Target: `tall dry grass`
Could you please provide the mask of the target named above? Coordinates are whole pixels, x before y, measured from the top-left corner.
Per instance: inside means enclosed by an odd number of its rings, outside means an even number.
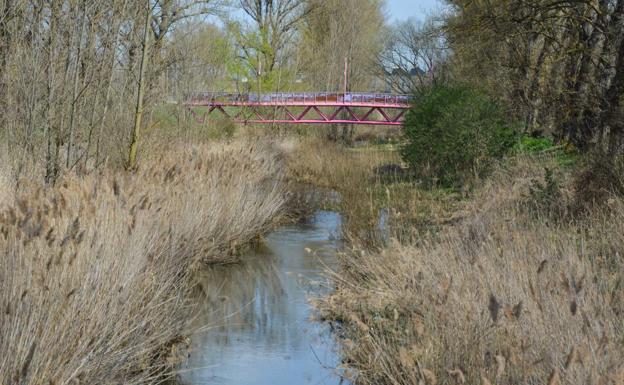
[[[13,204],[12,200],[14,196],[14,184],[11,178],[11,173],[9,168],[3,162],[0,166],[0,206]]]
[[[542,177],[544,164],[556,168],[553,159],[514,159],[498,169],[467,206],[464,219],[435,235],[426,236],[407,244],[394,243],[379,252],[355,249],[344,255],[345,270],[336,275],[337,292],[318,304],[326,318],[339,322],[346,367],[350,367],[357,384],[622,384],[624,380],[624,304],[622,251],[624,247],[624,200],[613,196],[606,207],[581,218],[555,217],[550,213],[537,212],[528,198],[533,181]],[[570,195],[566,190],[567,180],[561,177],[563,199]]]
[[[298,182],[320,188],[336,190],[340,196],[340,203],[329,207],[339,210],[343,216],[343,226],[346,234],[363,242],[369,247],[374,247],[384,244],[389,235],[402,239],[411,238],[440,224],[453,220],[451,216],[460,195],[450,191],[429,191],[419,188],[419,183],[409,176],[409,171],[404,168],[396,146],[369,146],[357,148],[347,147],[341,144],[315,138],[306,138],[292,144],[287,160],[290,177]]]
[[[160,382],[168,377],[175,362],[175,350],[182,340],[189,312],[186,295],[190,287],[190,273],[201,263],[224,263],[234,261],[233,249],[267,229],[284,206],[281,165],[278,154],[268,146],[245,143],[235,143],[177,149],[145,163],[135,175],[108,172],[86,176],[66,175],[53,190],[24,185],[3,209],[0,218],[0,384],[72,384],[76,383],[141,384]]]

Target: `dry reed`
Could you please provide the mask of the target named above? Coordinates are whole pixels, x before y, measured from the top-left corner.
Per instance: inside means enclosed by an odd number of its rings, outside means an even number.
[[[444,222],[452,221],[451,214],[455,207],[458,199],[458,194],[447,191],[430,192],[419,188],[418,184],[409,176],[409,172],[403,168],[401,159],[394,146],[370,146],[358,148],[351,148],[338,144],[311,138],[306,138],[293,145],[288,157],[289,175],[297,181],[319,188],[335,190],[340,196],[340,203],[329,207],[339,210],[343,216],[343,224],[345,233],[370,247],[378,246],[391,235],[396,238],[411,238],[416,234],[430,229]]]
[[[344,270],[335,276],[338,288],[335,294],[318,304],[326,318],[338,322],[342,337],[345,365],[351,368],[356,384],[621,384],[624,379],[624,351],[621,342],[624,335],[622,274],[623,270],[621,252],[624,247],[624,201],[613,196],[607,208],[577,220],[555,220],[547,213],[536,213],[527,207],[528,186],[541,175],[545,164],[555,168],[554,161],[520,158],[510,161],[490,178],[467,206],[465,219],[434,235],[424,236],[408,244],[394,243],[379,252],[357,249],[344,255]],[[567,196],[564,179],[562,197]]]
[[[14,198],[15,204],[4,206],[0,218],[0,384],[119,384],[142,384],[160,382],[171,374],[177,345],[184,340],[182,332],[187,322],[189,275],[199,262],[222,263],[234,261],[233,248],[267,230],[284,205],[279,156],[268,146],[245,143],[220,144],[180,148],[149,162],[134,175],[105,172],[86,176],[67,175],[52,189],[23,186]]]

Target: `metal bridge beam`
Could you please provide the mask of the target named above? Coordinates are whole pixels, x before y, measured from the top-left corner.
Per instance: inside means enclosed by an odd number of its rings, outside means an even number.
[[[198,121],[203,123],[206,117],[216,112],[227,118],[239,123],[270,124],[339,124],[382,125],[397,126],[401,125],[405,113],[410,107],[410,97],[403,95],[375,94],[335,94],[327,93],[305,94],[270,94],[260,95],[210,94],[204,93],[193,97],[184,104]],[[365,113],[359,117],[354,108],[366,108]],[[202,117],[196,112],[195,108],[207,108]],[[301,113],[295,113],[290,110],[297,107],[304,109]],[[233,117],[225,108],[237,110]],[[277,118],[278,112],[283,110],[284,118]],[[383,119],[374,119],[377,113]],[[318,118],[312,118],[310,114],[318,115]]]

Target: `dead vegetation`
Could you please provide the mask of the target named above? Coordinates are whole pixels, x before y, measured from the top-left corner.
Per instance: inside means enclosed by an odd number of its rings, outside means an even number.
[[[544,165],[556,169],[555,159],[519,157],[506,163],[477,192],[474,201],[466,204],[466,215],[461,221],[436,234],[422,237],[409,243],[396,242],[378,251],[354,249],[344,255],[344,270],[336,276],[338,291],[318,304],[325,317],[337,323],[341,333],[345,366],[350,367],[356,384],[620,384],[624,381],[623,320],[622,264],[624,200],[613,195],[602,207],[594,207],[589,214],[576,219],[564,214],[555,217],[549,213],[536,214],[527,204],[532,185],[539,179],[544,187]],[[570,179],[559,174],[561,200],[566,202],[573,198]]]
[[[14,197],[3,197],[4,206],[0,215],[0,346],[0,384],[130,383],[158,383],[172,373],[177,345],[184,341],[183,332],[188,320],[187,295],[190,272],[201,263],[225,263],[237,260],[233,250],[269,228],[285,204],[279,155],[268,146],[248,143],[218,144],[187,149],[178,148],[144,164],[133,176],[106,171],[85,176],[65,175],[53,189],[23,184]],[[15,188],[0,189],[4,195]]]
[[[343,216],[343,225],[348,236],[355,238],[369,246],[375,247],[381,245],[389,236],[401,239],[409,239],[449,221],[454,221],[452,215],[460,195],[453,191],[435,190],[428,191],[418,187],[419,183],[410,176],[394,146],[367,146],[359,148],[351,148],[340,144],[307,137],[295,145],[288,158],[289,176],[299,182],[321,188],[336,191],[341,199],[328,208],[338,209]]]

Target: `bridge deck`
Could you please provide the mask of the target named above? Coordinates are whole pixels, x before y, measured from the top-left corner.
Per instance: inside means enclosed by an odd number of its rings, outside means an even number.
[[[407,95],[382,94],[376,93],[294,93],[242,94],[218,92],[202,92],[189,95],[185,104],[193,115],[203,122],[206,116],[216,111],[227,118],[240,123],[323,124],[350,124],[373,125],[388,125],[397,126],[401,125],[405,112],[410,108],[411,96]],[[208,107],[202,116],[193,110],[194,107]],[[292,111],[296,107],[303,107],[303,112]],[[268,111],[266,107],[271,107]]]
[[[335,105],[388,106],[402,108],[409,107],[411,99],[410,95],[381,94],[377,93],[293,93],[243,94],[211,92],[203,92],[190,95],[187,104],[196,105],[211,105],[216,104],[220,105],[243,106],[257,105],[258,106],[281,106],[285,105],[294,106],[318,105],[337,106]]]

